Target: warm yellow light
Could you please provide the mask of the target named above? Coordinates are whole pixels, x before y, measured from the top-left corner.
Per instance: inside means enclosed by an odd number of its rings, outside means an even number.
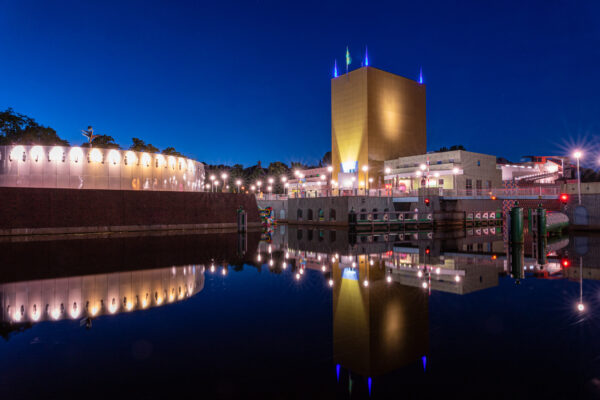
[[[91,315],[93,316],[97,315],[98,311],[98,307],[94,306],[91,309]]]
[[[22,159],[23,155],[24,155],[25,151],[24,147],[19,145],[20,146],[15,146],[11,151],[10,156],[11,160],[17,160]]]
[[[422,286],[425,290],[428,286],[427,282],[423,282],[422,285]]]
[[[30,151],[31,158],[36,162],[38,162],[44,155],[44,151],[42,147],[40,146],[34,146]]]
[[[54,308],[51,313],[51,316],[54,318],[52,319],[58,320],[60,316],[60,310],[58,308]]]
[[[71,310],[70,314],[73,319],[75,319],[79,317],[80,313],[80,309],[75,305],[74,305]]]
[[[64,152],[62,148],[57,146],[56,146],[52,148],[49,154],[49,157],[50,161],[62,161]]]
[[[327,168],[328,172],[332,172],[333,171],[333,167],[332,166],[328,166]]]
[[[157,303],[157,305],[161,305],[163,301],[163,298],[162,297],[158,297],[156,301]]]
[[[126,157],[126,161],[128,165],[133,165],[137,163],[137,158],[136,154],[132,151],[128,151],[125,156]]]
[[[118,310],[118,306],[117,301],[116,303],[114,298],[110,306],[109,307],[109,311],[112,315],[113,314]]]
[[[365,172],[369,171],[368,170],[368,166],[366,165],[362,167],[362,170]]]
[[[163,155],[162,154],[158,154],[155,156],[157,164],[158,167],[162,167],[166,165],[166,161]]]
[[[388,275],[386,278],[386,281],[389,283],[391,283],[392,279],[392,277]]]
[[[148,304],[148,302],[146,298],[145,298],[143,299],[142,300],[142,308],[146,308]]]
[[[333,287],[334,283],[335,282],[331,279],[329,279],[328,284],[330,287]]]
[[[109,151],[108,158],[109,162],[110,162],[114,165],[115,165],[120,162],[121,156],[120,152],[114,149]]]
[[[130,311],[133,309],[133,305],[132,302],[127,302],[126,304],[126,308],[129,312]]]
[[[416,176],[419,177],[423,174],[422,173],[421,171],[416,171]]]
[[[95,148],[90,151],[89,156],[90,161],[95,162],[102,162],[103,156],[102,157],[102,153],[99,149]]]
[[[456,167],[454,167],[452,171],[454,173],[452,174],[457,174],[459,173],[459,169]]]
[[[391,169],[390,167],[386,167],[385,169],[385,173],[387,174],[391,173]]]
[[[147,167],[149,166],[151,162],[151,158],[150,154],[146,153],[142,153],[141,158],[141,162],[143,166]]]
[[[367,287],[369,286],[369,282],[368,280],[364,280],[363,283],[364,286]]]
[[[455,276],[455,281],[458,282],[461,280],[460,276],[458,275]]]
[[[421,164],[420,167],[420,169],[424,171],[426,169],[426,165],[425,164]]]

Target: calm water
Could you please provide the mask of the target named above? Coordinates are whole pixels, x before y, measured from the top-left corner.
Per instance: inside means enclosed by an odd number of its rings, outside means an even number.
[[[355,236],[343,231],[322,231],[282,227],[270,233],[153,236],[9,243],[0,243],[0,328],[0,392],[3,398],[63,397],[104,398],[164,398],[181,395],[197,398],[279,397],[284,398],[383,398],[471,397],[486,398],[594,398],[600,395],[600,236],[574,236],[550,239],[542,265],[535,258],[535,243],[525,241],[522,268],[508,262],[501,231],[485,229],[438,234],[426,233],[397,235]]]

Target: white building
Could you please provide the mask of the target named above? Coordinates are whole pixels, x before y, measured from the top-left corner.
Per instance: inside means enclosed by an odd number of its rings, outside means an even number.
[[[60,188],[83,189],[144,190],[165,191],[204,191],[204,165],[188,158],[123,150],[79,147],[51,146],[15,146],[0,146],[0,187]]]

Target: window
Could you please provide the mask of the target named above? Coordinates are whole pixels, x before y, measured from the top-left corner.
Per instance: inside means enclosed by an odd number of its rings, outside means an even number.
[[[332,221],[336,221],[336,210],[332,208],[331,210],[330,208],[329,216],[329,220]]]
[[[492,181],[488,180],[486,182],[486,187],[487,189],[491,189],[491,182]]]
[[[377,215],[378,210],[379,209],[375,208],[373,210],[373,220],[377,220],[378,218],[378,213]]]
[[[313,219],[313,211],[312,209],[308,209],[307,212],[307,220],[312,221]]]
[[[302,210],[300,209],[298,209],[297,212],[297,220],[302,220],[303,216]]]
[[[333,230],[329,232],[329,236],[330,242],[335,242],[336,240],[336,232],[337,231]]]
[[[302,240],[303,236],[303,231],[300,229],[298,229],[297,234],[297,238],[298,240]]]
[[[309,229],[307,232],[307,239],[308,241],[312,241],[313,240],[313,236],[314,234],[312,229]]]
[[[472,190],[472,180],[470,179],[466,179],[465,184],[466,189],[467,191],[467,195],[470,195]]]
[[[480,164],[480,160],[477,161],[477,166],[478,166],[482,165]]]
[[[361,209],[360,220],[366,220],[367,218],[367,213],[366,215],[367,210],[364,208]]]
[[[324,211],[321,209],[319,209],[318,212],[318,220],[320,221],[324,221]]]

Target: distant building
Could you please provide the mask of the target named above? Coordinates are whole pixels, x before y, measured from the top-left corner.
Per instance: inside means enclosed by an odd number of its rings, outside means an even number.
[[[523,184],[531,183],[542,184],[548,184],[555,183],[556,180],[563,177],[570,179],[571,175],[570,160],[566,157],[529,156],[531,161],[516,163],[502,163],[498,165],[502,172],[502,181],[513,181]]]
[[[300,170],[299,169],[294,171],[294,177],[288,180],[288,192],[291,193],[304,192],[310,195],[312,192],[316,193],[330,188],[331,180],[331,172],[329,167],[321,167],[319,168],[315,168]]]
[[[369,178],[373,178],[373,186],[379,186],[382,182],[383,161],[411,155],[426,153],[426,89],[424,84],[371,67],[363,67],[331,80],[332,142],[332,156],[333,178],[341,188],[352,188],[363,187]]]
[[[406,157],[401,157],[385,161],[384,165],[385,177],[384,175],[385,187],[406,191],[415,190],[422,187],[428,187],[448,189],[476,190],[481,191],[502,186],[502,174],[496,164],[496,156],[460,150],[454,151],[436,152]]]

